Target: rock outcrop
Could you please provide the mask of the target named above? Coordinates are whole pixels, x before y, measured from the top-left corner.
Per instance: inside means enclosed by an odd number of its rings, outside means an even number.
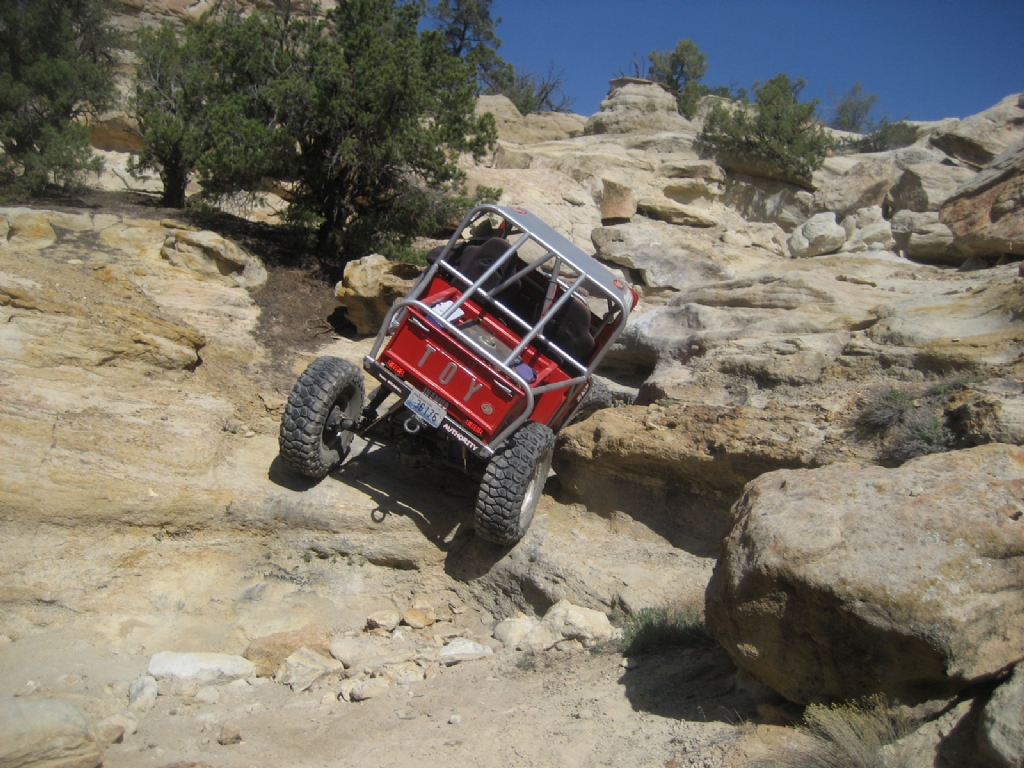
[[[995,445],[916,459],[897,469],[839,464],[811,471],[784,471],[765,474],[749,485],[733,511],[733,520],[707,591],[707,626],[738,665],[797,703],[841,700],[879,692],[906,705],[953,698],[963,688],[991,679],[1024,658],[1024,585],[1017,562],[1024,552],[1024,448]]]

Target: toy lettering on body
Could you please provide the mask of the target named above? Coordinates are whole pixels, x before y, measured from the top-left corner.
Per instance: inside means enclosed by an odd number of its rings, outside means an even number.
[[[452,381],[459,369],[457,365],[453,362],[449,361],[440,374],[437,379],[438,383],[446,386]],[[475,377],[471,376],[467,391],[462,401],[468,404],[474,394],[484,387],[483,383],[478,381]],[[423,369],[428,360],[432,354],[439,350],[428,343],[425,347],[424,353],[417,364],[418,368]]]

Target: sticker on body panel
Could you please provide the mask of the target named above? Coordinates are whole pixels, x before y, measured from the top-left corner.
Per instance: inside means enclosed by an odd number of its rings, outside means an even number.
[[[409,395],[405,403],[407,408],[434,428],[440,427],[446,415],[446,410],[443,406],[427,397],[416,390],[412,390]]]

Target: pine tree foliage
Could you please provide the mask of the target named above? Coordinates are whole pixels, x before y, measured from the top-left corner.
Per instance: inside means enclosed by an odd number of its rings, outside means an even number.
[[[107,24],[102,4],[89,0],[0,0],[0,180],[8,195],[41,194],[50,184],[72,189],[79,184],[86,172],[98,172],[102,166],[90,149],[85,119],[109,107],[114,97],[111,50],[118,40]]]
[[[810,183],[813,171],[819,167],[835,145],[833,138],[814,119],[817,101],[799,103],[798,96],[805,84],[803,80],[791,81],[787,75],[781,74],[768,81],[754,86],[756,97],[754,106],[738,103],[730,110],[717,104],[708,115],[697,145],[707,155],[716,157],[725,165],[806,185]]]
[[[167,102],[151,93],[158,78],[141,81],[136,104],[157,104],[145,121],[167,138],[168,152],[149,161],[166,169],[182,158],[180,168],[193,167],[208,196],[220,197],[258,188],[269,178],[289,189],[289,219],[316,228],[318,254],[328,261],[340,262],[369,251],[399,248],[449,214],[445,196],[457,190],[463,178],[456,161],[462,152],[480,157],[496,139],[492,116],[474,116],[475,90],[472,63],[452,54],[440,31],[419,29],[422,5],[394,0],[348,0],[322,15],[315,9],[284,14],[263,10],[244,15],[228,7],[194,24],[176,49],[163,30],[155,34],[153,50],[168,52],[170,77],[180,85]]]

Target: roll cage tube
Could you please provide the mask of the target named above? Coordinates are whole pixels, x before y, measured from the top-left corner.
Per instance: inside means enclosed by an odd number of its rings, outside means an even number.
[[[388,310],[366,361],[375,363],[396,318],[403,319],[414,308],[520,388],[526,398],[526,409],[484,447],[489,455],[533,414],[536,395],[585,383],[623,330],[635,299],[633,291],[600,263],[536,216],[523,208],[483,204],[468,213],[433,264],[427,269],[405,299],[398,301]],[[595,334],[604,334],[610,323],[615,325],[600,342],[586,362],[577,359],[543,333],[544,327],[571,301],[584,298],[581,291],[607,302],[608,310],[603,316]],[[519,232],[517,238],[478,278],[472,279],[460,272],[452,262],[457,248],[468,241],[461,238],[475,222],[490,214],[499,216],[509,229]],[[521,336],[519,343],[503,358],[491,352],[448,319],[471,298],[479,304],[497,306],[510,329]],[[559,357],[569,379],[551,384],[532,386],[511,366],[526,348],[538,338]],[[532,324],[496,298],[505,289],[531,274],[541,274],[547,285],[538,318]],[[422,295],[440,273],[455,286],[462,286],[462,294],[440,312],[434,308],[445,298],[425,301]],[[523,266],[488,290],[483,286],[512,261],[527,243],[532,241],[544,251],[543,256]],[[565,266],[577,274],[570,284],[562,275]],[[547,264],[552,264],[549,272],[542,271]]]

